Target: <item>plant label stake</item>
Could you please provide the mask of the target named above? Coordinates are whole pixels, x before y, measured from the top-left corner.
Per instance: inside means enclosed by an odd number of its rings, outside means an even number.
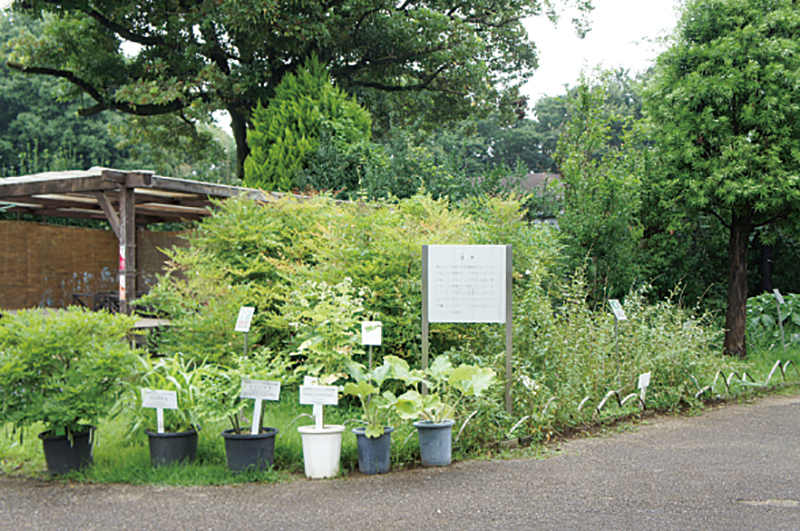
[[[157,418],[157,433],[164,433],[164,409],[178,410],[177,395],[177,391],[158,390],[142,389],[142,407],[156,408]]]
[[[781,305],[786,303],[780,292],[777,288],[773,289],[777,304],[778,320],[780,328],[781,333],[782,345],[783,350],[785,351],[785,343],[784,330],[782,322],[781,309]]]
[[[619,321],[627,320],[627,318],[623,308],[619,301],[615,299],[608,300],[615,319],[614,329],[615,345],[615,352],[618,365],[618,382],[620,376],[621,366],[621,362],[619,354],[619,343],[618,339]]]
[[[638,381],[638,387],[641,391],[640,394],[640,398],[643,406],[645,398],[648,385],[649,387],[651,377],[651,373],[647,372],[640,375]]]
[[[259,433],[261,426],[261,413],[263,400],[278,401],[280,393],[280,382],[276,381],[268,381],[244,378],[243,377],[240,398],[247,399],[255,399],[253,419],[251,423],[251,434],[255,435]]]
[[[304,385],[300,387],[300,405],[314,405],[316,413],[316,406],[319,406],[319,415],[315,415],[316,425],[317,429],[322,430],[324,426],[322,410],[322,406],[327,405],[338,405],[338,388],[335,386]]]
[[[234,332],[244,332],[245,336],[244,341],[244,356],[247,357],[248,345],[248,335],[255,309],[254,307],[245,307],[240,308]]]
[[[382,323],[379,321],[364,321],[362,324],[362,345],[368,345],[369,347],[368,365],[370,372],[372,369],[372,349],[373,345],[380,346],[382,338]]]
[[[303,385],[310,386],[319,385],[319,377],[305,376]],[[318,404],[314,404],[312,410],[312,415],[315,420],[322,417],[322,405]]]

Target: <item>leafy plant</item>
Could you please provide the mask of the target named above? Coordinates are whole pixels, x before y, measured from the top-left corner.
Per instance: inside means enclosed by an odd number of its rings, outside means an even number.
[[[400,417],[406,419],[422,419],[437,423],[447,419],[454,419],[457,413],[457,407],[463,398],[469,396],[479,396],[494,383],[495,375],[494,370],[473,365],[464,364],[454,367],[447,356],[443,355],[436,358],[426,370],[409,370],[408,364],[402,359],[389,355],[385,359],[392,368],[395,377],[414,387],[397,398],[396,409]],[[419,389],[421,383],[429,389],[427,395],[423,395]]]
[[[47,314],[40,310],[22,310],[14,315],[4,314],[0,322],[0,399],[4,419],[16,427],[23,428],[38,422],[43,423],[47,432],[54,434],[69,434],[79,431],[87,425],[94,425],[111,410],[122,388],[123,379],[135,373],[136,355],[129,342],[128,335],[134,324],[134,318],[102,312],[90,312],[78,307],[72,307],[65,310]]]
[[[348,277],[333,286],[325,282],[317,282],[309,281],[302,284],[292,293],[285,309],[285,316],[289,323],[296,331],[293,341],[297,345],[294,354],[302,359],[301,364],[294,372],[320,377],[322,383],[331,383],[343,375],[346,365],[352,358],[353,353],[362,349],[357,331],[360,326],[364,312],[362,297],[369,291],[363,288],[357,291]]]
[[[749,297],[747,303],[747,335],[753,341],[765,340],[771,342],[781,340],[777,302],[773,293],[765,293],[756,297]],[[783,324],[785,337],[787,343],[791,342],[793,335],[800,333],[800,294],[782,294],[785,302],[780,308],[780,320]]]
[[[262,349],[249,357],[240,357],[233,365],[209,365],[204,367],[204,376],[200,393],[197,403],[197,409],[204,419],[210,421],[227,420],[236,435],[243,433],[242,422],[249,422],[253,418],[254,400],[240,399],[243,378],[249,378],[263,380],[275,380],[286,372],[286,366],[278,361],[283,358],[273,356],[271,352]],[[263,426],[264,409],[262,409],[258,427],[260,432]]]
[[[384,382],[393,377],[393,365],[386,359],[383,364],[365,373],[363,365],[352,362],[347,364],[347,371],[356,383],[349,382],[344,385],[344,394],[359,397],[363,412],[362,418],[368,423],[364,434],[370,438],[377,438],[384,434],[384,427],[387,419],[397,402],[395,394],[388,390],[379,395],[380,389]]]
[[[129,388],[119,405],[132,411],[133,422],[130,435],[140,433],[144,428],[154,431],[157,424],[156,409],[142,407],[143,389],[173,391],[177,393],[178,410],[164,409],[164,432],[178,432],[196,429],[200,426],[200,420],[198,404],[206,370],[204,366],[184,357],[180,352],[171,357],[152,358],[148,355],[139,355],[138,362],[140,377]]]

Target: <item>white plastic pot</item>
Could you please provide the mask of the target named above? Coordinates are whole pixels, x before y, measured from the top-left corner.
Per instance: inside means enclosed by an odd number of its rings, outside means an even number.
[[[340,461],[342,434],[346,428],[342,425],[326,425],[321,429],[312,425],[298,427],[298,431],[301,435],[302,439],[305,473],[308,478],[317,479],[334,477],[338,474]]]

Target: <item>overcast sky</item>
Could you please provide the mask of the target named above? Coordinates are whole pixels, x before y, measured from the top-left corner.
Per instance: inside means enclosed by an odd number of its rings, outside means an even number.
[[[597,65],[611,69],[622,67],[630,70],[632,74],[646,69],[664,48],[658,44],[658,38],[670,35],[675,26],[678,18],[676,10],[681,0],[594,0],[595,8],[591,15],[590,24],[591,30],[583,40],[577,37],[572,26],[570,13],[564,14],[556,27],[545,17],[537,17],[526,24],[530,39],[535,42],[539,51],[539,67],[530,82],[525,85],[522,92],[534,102],[543,96],[556,96],[564,92],[564,85],[575,86],[583,69],[590,73]]]

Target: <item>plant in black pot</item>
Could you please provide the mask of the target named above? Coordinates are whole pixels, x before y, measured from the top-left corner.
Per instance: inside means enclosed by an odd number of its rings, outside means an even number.
[[[358,397],[362,407],[362,418],[367,426],[351,429],[357,439],[359,471],[365,474],[380,474],[387,473],[390,467],[391,447],[391,434],[395,428],[386,425],[389,416],[395,407],[397,398],[391,391],[385,391],[379,395],[382,384],[392,378],[392,365],[385,360],[382,365],[365,372],[363,366],[354,362],[347,363],[347,371],[356,383],[349,382],[344,385],[344,394]]]
[[[207,367],[198,404],[203,418],[209,421],[227,421],[230,427],[222,432],[225,443],[226,457],[229,470],[236,473],[249,469],[266,470],[273,464],[277,428],[264,426],[264,415],[263,400],[279,400],[280,382],[275,379],[286,370],[269,351],[263,350],[254,354],[252,358],[241,357],[231,366],[212,365]]]
[[[451,463],[452,447],[452,432],[458,405],[465,396],[479,396],[491,386],[495,378],[495,372],[491,369],[465,364],[454,367],[445,354],[436,358],[426,370],[409,370],[408,364],[403,360],[394,356],[386,356],[386,360],[392,367],[394,377],[402,380],[408,385],[414,387],[397,398],[396,411],[401,418],[415,420],[414,425],[418,431],[421,459],[423,466],[446,466]],[[419,385],[425,385],[428,390],[427,395],[420,392]]]
[[[151,464],[155,467],[180,462],[194,460],[197,452],[198,434],[200,427],[198,411],[198,401],[205,370],[203,366],[184,358],[182,354],[178,353],[171,357],[152,358],[148,355],[142,355],[137,358],[141,376],[130,388],[122,404],[133,412],[133,425],[129,434],[134,435],[145,431],[148,437]]]
[[[42,440],[48,472],[52,475],[63,474],[90,464],[93,459],[93,437],[95,424],[112,410],[122,388],[123,379],[135,372],[136,353],[131,347],[127,337],[135,322],[131,317],[103,312],[90,312],[81,308],[73,307],[62,311],[23,310],[14,315],[4,314],[0,322],[0,401],[4,420],[21,429],[40,423],[45,427],[38,437]]]

